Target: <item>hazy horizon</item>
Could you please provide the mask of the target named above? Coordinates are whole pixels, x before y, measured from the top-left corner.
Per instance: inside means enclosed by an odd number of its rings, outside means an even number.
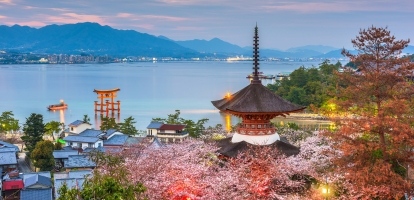
[[[265,1],[258,2],[243,0],[234,1],[226,0],[156,0],[140,1],[126,0],[121,2],[108,0],[92,0],[88,1],[74,0],[70,1],[32,0],[0,0],[0,24],[10,26],[16,24],[37,27],[53,24],[63,24],[83,22],[95,22],[115,28],[132,30],[157,36],[162,35],[175,40],[185,40],[200,39],[209,40],[216,37],[233,44],[243,47],[251,45],[254,27],[257,22],[260,29],[260,43],[262,48],[286,50],[293,47],[309,45],[322,45],[340,48],[352,48],[351,41],[358,33],[360,29],[365,29],[373,25],[379,27],[387,27],[399,39],[414,38],[414,26],[410,26],[409,20],[414,18],[414,1],[406,0],[391,1],[387,0],[376,2],[365,0],[354,0],[348,1],[336,0],[332,1],[322,0],[296,0],[287,2]]]

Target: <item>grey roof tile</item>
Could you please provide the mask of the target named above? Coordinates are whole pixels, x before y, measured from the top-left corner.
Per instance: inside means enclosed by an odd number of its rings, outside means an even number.
[[[69,178],[85,178],[85,176],[88,176],[92,174],[92,170],[78,170],[74,171],[69,171]]]
[[[104,131],[105,135],[104,136],[108,138],[109,137],[114,133],[118,131],[115,129],[111,129],[107,130],[105,133]]]
[[[80,120],[77,120],[73,122],[68,125],[70,127],[76,127],[80,125],[85,123],[84,121]],[[86,124],[90,124],[88,123],[86,123]]]
[[[52,200],[52,188],[48,188],[46,189],[26,189],[20,190],[20,199],[23,200]]]
[[[85,130],[80,133],[79,132],[79,136],[88,137],[97,137],[102,134],[104,133],[100,130],[91,129],[87,129]]]
[[[144,138],[142,137],[128,137],[127,140],[126,140],[124,145],[128,146],[130,145],[134,145],[138,144],[142,142]]]
[[[75,136],[72,135],[65,137],[63,140],[71,142],[77,142],[90,143],[94,143],[98,141],[99,140],[100,140],[99,138],[95,137],[91,137]]]
[[[103,143],[104,147],[106,145],[110,145],[123,146],[128,138],[130,136],[126,135],[115,135],[113,136],[107,140],[104,140]]]
[[[8,151],[6,152],[0,152],[0,165],[4,165],[17,164],[16,153],[13,151]]]
[[[4,151],[9,151],[10,149],[8,148],[14,148],[16,152],[17,151],[21,151],[20,150],[16,145],[5,142],[0,140],[0,149],[5,148],[7,149]]]
[[[52,187],[52,183],[50,178],[40,175],[37,174],[35,175],[24,179],[24,187],[26,188],[36,184],[40,184],[48,187]]]
[[[71,155],[77,155],[79,154],[77,150],[55,150],[54,152],[53,150],[53,155],[55,159],[61,159],[68,158],[70,154]]]
[[[96,167],[96,163],[92,162],[94,161],[89,160],[89,157],[85,155],[72,155],[70,156],[69,156],[68,160],[64,162],[64,167],[67,168],[75,168],[92,167]]]
[[[153,121],[147,126],[147,129],[159,129],[163,124],[164,123]]]

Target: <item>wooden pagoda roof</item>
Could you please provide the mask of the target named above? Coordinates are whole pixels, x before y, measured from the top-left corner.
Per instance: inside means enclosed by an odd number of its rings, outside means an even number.
[[[220,100],[212,101],[212,104],[218,109],[222,111],[231,111],[237,113],[265,113],[286,114],[292,112],[298,112],[303,110],[307,107],[297,105],[290,102],[282,98],[264,86],[260,83],[252,83],[241,90],[231,95]]]
[[[94,89],[94,91],[92,92],[99,93],[111,93],[120,91],[120,88],[113,88],[115,89],[105,90],[100,90]]]

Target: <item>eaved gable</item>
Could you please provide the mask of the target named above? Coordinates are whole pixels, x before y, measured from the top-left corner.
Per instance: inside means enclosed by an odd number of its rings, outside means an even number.
[[[189,133],[184,131],[186,125],[176,124],[164,124],[160,122],[152,121],[147,127],[148,138],[149,137],[158,137],[161,141],[162,142],[171,142],[182,141],[186,138],[187,138],[189,134],[187,134]]]
[[[87,129],[91,129],[92,127],[92,125],[90,123],[82,121],[83,120],[77,120],[73,122],[68,125],[69,127],[69,134],[78,134]]]

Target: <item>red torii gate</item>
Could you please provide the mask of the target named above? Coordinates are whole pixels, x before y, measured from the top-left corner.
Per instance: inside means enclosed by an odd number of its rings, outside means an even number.
[[[120,88],[114,88],[116,89],[106,90],[100,90],[94,89],[93,93],[94,92],[97,93],[98,97],[99,100],[100,98],[100,103],[97,101],[94,102],[95,108],[95,115],[99,112],[100,112],[102,116],[104,111],[106,114],[107,117],[110,109],[111,110],[113,115],[116,110],[120,115],[120,103],[119,99],[115,104],[114,100],[117,96],[117,92],[120,91]],[[98,106],[100,106],[100,108],[98,111]],[[110,99],[110,103],[109,100],[105,100],[105,99]],[[117,105],[117,108],[115,108],[115,105]],[[105,101],[105,103],[104,104],[104,99]]]

